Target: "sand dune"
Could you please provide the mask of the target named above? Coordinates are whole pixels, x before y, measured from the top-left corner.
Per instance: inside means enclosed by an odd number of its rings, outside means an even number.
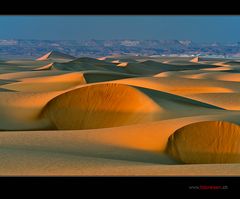
[[[191,94],[187,95],[189,98],[203,102],[217,106],[227,110],[240,110],[240,93],[238,92],[234,93],[199,93]]]
[[[226,72],[213,72],[209,73],[203,73],[197,74],[190,76],[187,77],[191,77],[197,79],[211,79],[227,81],[231,81],[240,82],[240,74],[236,73]]]
[[[196,57],[192,59],[191,58],[190,62],[197,63],[199,62],[199,57]]]
[[[222,108],[198,101],[163,92],[144,88],[134,87],[122,84],[107,83],[109,84],[94,84],[69,91],[55,98],[48,103],[44,110],[44,115],[50,119],[58,129],[77,129],[100,128],[125,125],[144,122],[181,117],[206,114],[211,114],[223,111]],[[69,108],[67,104],[71,104],[74,108]],[[66,118],[62,116],[68,114],[70,116]],[[182,112],[183,109],[187,112]]]
[[[235,163],[240,162],[240,138],[239,140],[240,129],[239,125],[221,121],[209,121],[205,122],[201,122],[188,125],[182,128],[177,130],[174,134],[170,136],[166,150],[168,154],[169,154],[185,163]]]
[[[175,77],[160,77],[162,78],[154,77],[146,77],[132,78],[113,81],[117,83],[132,85],[157,90],[158,90],[174,94],[179,95],[185,96],[186,94],[201,93],[228,93],[239,92],[240,90],[239,86],[240,84],[237,82],[224,82],[216,80],[189,79],[185,78],[177,77],[173,76]]]
[[[10,82],[14,80],[16,80],[20,81],[22,79],[26,78],[43,77],[48,76],[52,76],[60,74],[64,74],[67,72],[59,71],[25,71],[23,72],[15,72],[0,74],[0,79],[3,80],[8,80]]]
[[[48,53],[37,59],[38,60],[40,61],[45,60],[49,60],[54,59],[52,60],[56,59],[59,60],[63,59],[64,61],[64,59],[71,60],[76,58],[70,55],[55,51],[52,51]]]
[[[25,94],[17,92],[0,92],[0,110],[1,108],[0,117],[0,130],[27,130],[48,129],[52,129],[52,127],[48,120],[40,117],[41,110],[47,103],[51,99],[60,94],[59,92],[39,93],[25,93]]]
[[[128,64],[128,62],[123,62],[116,65],[119,67],[126,67]]]
[[[35,92],[54,91],[58,91],[63,90],[79,85],[85,84],[86,82],[82,73],[74,72],[76,73],[72,73],[55,75],[40,77],[36,77],[22,78],[20,82],[13,83],[1,86],[3,88],[18,91],[25,92],[29,92],[33,91]]]
[[[43,114],[52,121],[55,126],[59,129],[89,129],[111,127],[136,123],[153,120],[156,114],[161,111],[161,110],[154,101],[135,88],[126,85],[114,84],[98,84],[96,85],[88,86],[65,93],[50,101],[44,109]],[[68,107],[70,103],[72,107]]]
[[[124,70],[112,63],[107,62],[100,60],[92,58],[89,58],[83,57],[81,58],[75,59],[75,60],[63,63],[54,63],[52,67],[51,66],[51,70],[55,69],[55,70],[74,71],[98,70],[103,71],[123,72],[125,72]]]
[[[153,61],[149,60],[148,61],[144,61],[139,63],[130,63],[124,68],[127,73],[130,73],[144,75],[155,75],[161,72],[170,71],[179,71],[199,69],[206,68],[215,68],[220,66],[209,65],[205,64],[187,65],[183,65],[169,64]]]
[[[198,56],[190,60],[190,62],[195,62],[195,63],[199,62],[203,62],[208,63],[206,62],[210,63],[209,62],[217,63],[215,62],[219,63],[217,62],[223,62],[227,60],[223,58],[207,57]]]
[[[77,58],[56,52],[51,52],[37,60],[0,60],[0,159],[0,175],[160,175],[164,176],[183,175],[240,175],[239,141],[240,109],[240,87],[239,64],[238,60],[231,59],[196,57],[156,57],[121,55],[108,56],[95,59],[86,57]]]
[[[39,67],[33,70],[41,70],[39,71],[46,70],[51,70],[53,67],[53,63],[49,63],[51,64],[48,64],[44,66]]]

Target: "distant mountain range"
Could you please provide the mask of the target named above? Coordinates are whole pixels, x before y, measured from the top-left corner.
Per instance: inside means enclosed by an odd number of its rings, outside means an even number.
[[[122,54],[145,55],[149,56],[154,55],[180,55],[184,56],[199,55],[199,54],[203,55],[212,56],[210,55],[219,56],[240,56],[240,42],[224,44],[220,43],[196,43],[192,41],[188,40],[83,40],[79,41],[73,40],[32,40],[14,39],[8,40],[0,39],[0,57],[18,57],[35,58],[47,53],[48,52],[53,50],[68,54],[77,57],[86,56],[90,57],[94,57],[105,56],[115,54]]]

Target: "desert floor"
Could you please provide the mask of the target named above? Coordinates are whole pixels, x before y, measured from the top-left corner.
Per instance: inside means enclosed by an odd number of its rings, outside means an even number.
[[[169,57],[112,56],[95,59],[85,57],[77,58],[56,52],[51,52],[36,60],[23,59],[19,60],[0,60],[0,176],[23,176],[53,175],[110,176],[240,176],[240,61],[231,59],[208,59],[201,57],[191,58]]]

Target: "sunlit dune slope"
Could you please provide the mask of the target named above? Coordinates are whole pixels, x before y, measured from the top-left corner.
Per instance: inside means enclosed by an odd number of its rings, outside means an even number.
[[[18,80],[20,81],[21,79],[28,78],[40,77],[53,76],[57,75],[66,74],[66,71],[46,71],[42,70],[44,71],[32,71],[16,72],[6,73],[0,74],[0,79],[1,79],[0,81],[5,80],[10,80],[8,81],[14,80]]]
[[[222,112],[224,110],[216,106],[175,95],[159,91],[148,89],[113,83],[98,83],[95,84],[83,86],[67,92],[51,100],[45,108],[44,107],[43,115],[51,120],[58,129],[84,129],[101,128],[126,125],[143,122],[182,117],[207,114],[214,114]],[[62,117],[64,116],[69,114],[69,117]]]
[[[34,70],[39,71],[47,70],[51,70],[53,68],[53,64],[55,63],[49,63],[49,64],[36,68],[32,69]]]
[[[181,77],[172,76],[170,77],[145,77],[131,78],[120,80],[115,80],[114,82],[118,83],[131,85],[136,86],[158,90],[175,94],[179,95],[183,95],[197,93],[228,93],[239,92],[240,90],[240,83],[238,82],[232,82],[213,80],[183,78]]]
[[[0,92],[0,130],[33,130],[48,129],[52,129],[53,127],[49,121],[45,119],[40,117],[41,109],[46,105],[48,101],[60,94],[60,92],[36,93],[32,93],[10,92]]]
[[[240,82],[240,74],[238,73],[224,72],[214,72],[216,71],[208,73],[203,73],[197,74],[190,76],[184,76],[187,77],[191,77],[197,79],[210,79],[208,80],[212,79],[226,81],[231,81]]]
[[[110,127],[149,121],[153,120],[156,114],[161,110],[155,102],[137,89],[130,86],[117,84],[95,84],[97,85],[88,86],[65,93],[50,101],[44,109],[43,114],[52,121],[53,124],[59,129],[88,129]]]
[[[70,88],[87,83],[102,82],[135,77],[137,75],[131,75],[127,74],[108,71],[92,71],[94,70],[78,72],[70,71],[48,71],[42,70],[44,71],[34,71],[22,72],[12,73],[0,74],[0,79],[3,78],[3,80],[0,80],[0,86],[3,85],[2,88],[25,92],[30,92],[35,91],[33,92],[51,91],[62,90]]]
[[[181,128],[177,130],[174,134],[170,136],[167,147],[166,151],[175,158],[185,163],[193,163],[197,164],[202,163],[240,163],[240,126],[235,124],[223,121],[207,121],[205,122],[200,122],[191,124]]]
[[[66,89],[79,85],[85,84],[86,82],[84,78],[82,73],[76,72],[75,73],[71,73],[48,76],[27,78],[23,78],[20,82],[13,83],[2,86],[2,88],[4,88],[12,90],[25,92],[29,92],[36,91],[34,92],[53,91],[57,91]]]

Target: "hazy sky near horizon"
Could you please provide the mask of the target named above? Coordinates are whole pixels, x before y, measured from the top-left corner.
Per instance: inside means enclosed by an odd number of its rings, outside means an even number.
[[[236,42],[240,41],[240,16],[149,16],[110,16],[112,15],[102,16],[97,16],[0,16],[0,39],[64,39],[68,40],[103,39],[157,39],[162,40],[166,39],[191,40],[198,42]]]

